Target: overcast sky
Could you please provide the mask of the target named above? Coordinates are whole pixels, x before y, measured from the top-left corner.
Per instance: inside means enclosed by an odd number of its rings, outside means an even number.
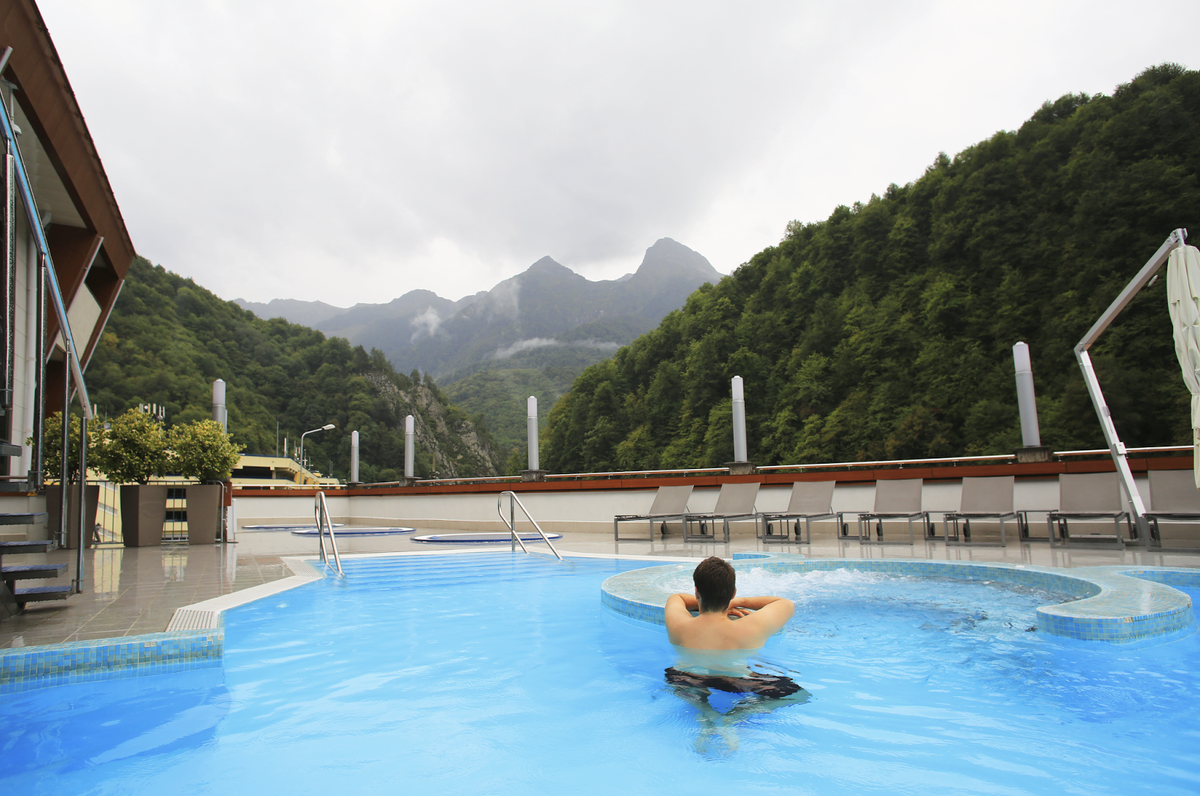
[[[258,0],[38,0],[96,143],[138,253],[228,299],[294,298],[335,304],[382,303],[420,287],[454,300],[521,272],[545,254],[590,279],[610,279],[634,270],[653,241],[668,236],[698,251],[725,274],[780,239],[789,220],[822,221],[835,208],[917,179],[941,151],[953,154],[1001,129],[1014,130],[1045,101],[1069,92],[1108,93],[1149,66],[1168,61],[1200,68],[1198,2],[855,2],[524,2],[455,2]]]

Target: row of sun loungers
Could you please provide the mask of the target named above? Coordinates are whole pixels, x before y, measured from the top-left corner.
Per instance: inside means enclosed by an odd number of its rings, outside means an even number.
[[[1007,545],[1009,524],[1016,527],[1021,541],[1043,540],[1057,545],[1110,543],[1122,547],[1126,540],[1139,541],[1116,473],[1060,474],[1058,507],[1014,507],[1014,476],[963,478],[959,510],[942,512],[942,534],[938,536],[929,510],[922,508],[922,479],[879,480],[876,484],[873,510],[857,514],[856,539],[863,544],[915,544],[915,527],[920,527],[924,538],[941,540],[950,545]],[[754,519],[758,536],[766,543],[811,543],[811,523],[834,520],[839,536],[851,539],[843,511],[833,510],[834,481],[794,482],[787,509],[781,512],[759,512],[756,507],[759,483],[723,484],[712,512],[693,512],[688,509],[692,486],[660,487],[648,514],[614,516],[614,536],[619,541],[621,523],[647,523],[652,540],[656,530],[665,536],[668,523],[680,523],[686,541],[714,541],[719,522],[725,543],[730,540],[729,522]],[[1200,522],[1200,498],[1191,471],[1149,471],[1151,510],[1145,515],[1150,524],[1150,546],[1163,547],[1159,523]],[[1028,514],[1046,513],[1047,536],[1030,536]],[[1071,523],[1087,523],[1090,530],[1099,522],[1112,524],[1112,534],[1093,531],[1072,534]],[[906,522],[907,537],[885,536],[885,523]],[[980,523],[988,523],[989,534],[978,534]],[[998,537],[989,532],[993,525],[998,525]]]

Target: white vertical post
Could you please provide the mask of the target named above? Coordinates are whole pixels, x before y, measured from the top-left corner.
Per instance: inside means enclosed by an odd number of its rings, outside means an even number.
[[[732,408],[734,455],[734,462],[747,462],[747,443],[743,378],[735,375],[732,380]]]
[[[24,440],[33,438],[38,367],[37,343],[38,339],[38,312],[37,307],[39,283],[41,276],[36,246],[31,235],[27,246],[26,291],[26,306],[25,373],[24,414],[22,420],[19,442],[24,446]],[[22,451],[18,474],[28,473],[33,466],[33,448],[26,446]]]
[[[1023,445],[1028,448],[1041,446],[1034,385],[1029,347],[1025,342],[1018,342],[1013,347],[1013,354],[1017,394]]]
[[[533,472],[540,469],[538,438],[538,404],[536,396],[529,396],[527,400],[527,435],[528,457],[528,469]]]
[[[354,484],[359,482],[359,431],[353,430],[351,436],[351,452],[350,475],[350,483]]]
[[[213,420],[221,425],[223,430],[227,431],[226,388],[226,383],[221,379],[216,379],[213,383]]]
[[[414,477],[415,435],[415,421],[413,415],[407,415],[405,422],[405,444],[404,475],[405,479],[410,479]]]

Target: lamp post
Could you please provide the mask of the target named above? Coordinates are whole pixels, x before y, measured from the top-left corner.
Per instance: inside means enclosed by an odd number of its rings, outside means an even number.
[[[301,436],[299,455],[299,462],[302,467],[304,467],[304,459],[303,455],[304,443],[304,437],[309,434],[327,430],[331,430],[335,428],[335,424],[329,423],[319,428],[304,432]]]

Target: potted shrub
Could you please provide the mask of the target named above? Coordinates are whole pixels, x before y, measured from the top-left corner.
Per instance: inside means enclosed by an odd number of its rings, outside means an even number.
[[[168,433],[168,442],[172,453],[173,465],[184,477],[196,479],[201,483],[186,487],[188,530],[189,544],[214,544],[220,524],[222,499],[225,488],[222,484],[238,461],[241,447],[234,444],[220,424],[212,420],[202,420],[176,426]]]
[[[62,458],[62,412],[47,417],[44,422],[43,436],[44,480],[54,480],[53,484],[46,485],[45,492],[48,520],[48,531],[53,538],[61,539],[61,504],[62,486],[60,482]],[[80,431],[80,420],[78,416],[71,416],[69,437],[67,511],[68,519],[66,548],[78,547],[80,534],[78,481],[79,475]],[[87,485],[86,492],[84,524],[85,532],[84,546],[90,548],[99,500],[99,485]],[[88,464],[94,464],[93,456],[102,431],[94,423],[89,428],[87,444]],[[32,446],[35,442],[31,437],[25,444]]]
[[[135,407],[113,420],[96,447],[96,468],[112,481],[122,485],[120,499],[124,546],[133,547],[160,544],[166,513],[167,486],[163,485],[147,485],[150,478],[163,472],[168,464],[167,437],[161,422]]]

